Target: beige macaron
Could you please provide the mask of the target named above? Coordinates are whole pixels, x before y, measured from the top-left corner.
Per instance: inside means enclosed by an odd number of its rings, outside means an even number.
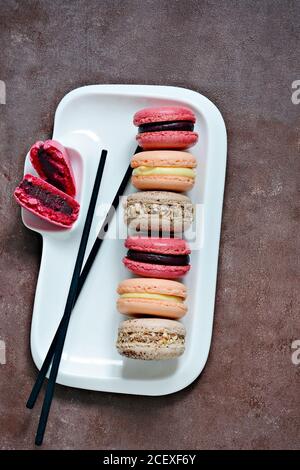
[[[194,206],[188,196],[172,192],[164,191],[145,191],[131,194],[125,198],[123,203],[124,209],[124,219],[126,224],[133,230],[146,232],[150,230],[156,231],[161,230],[165,232],[183,232],[191,226],[194,216]]]
[[[153,150],[151,151],[146,151],[135,154],[131,159],[131,165],[133,169],[132,179],[132,183],[138,190],[161,190],[181,192],[189,191],[194,185],[196,174],[195,170],[197,162],[194,156],[187,152],[172,150]]]
[[[129,358],[147,360],[159,360],[172,359],[182,355],[185,349],[185,339],[186,331],[184,326],[177,321],[157,318],[140,318],[127,320],[121,323],[119,327],[116,346],[120,354]]]

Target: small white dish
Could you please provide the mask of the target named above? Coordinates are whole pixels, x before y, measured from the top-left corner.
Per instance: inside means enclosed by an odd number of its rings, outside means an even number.
[[[121,263],[126,251],[122,240],[106,238],[103,244],[72,314],[57,381],[63,385],[94,390],[143,395],[166,395],[182,389],[194,381],[201,372],[208,357],[212,332],[221,218],[226,165],[227,143],[225,124],[219,111],[214,104],[200,94],[190,90],[175,87],[136,85],[93,85],[76,89],[65,96],[60,103],[55,114],[53,138],[68,147],[78,188],[78,199],[81,205],[79,218],[70,231],[54,227],[22,209],[23,222],[29,228],[41,234],[43,239],[43,249],[32,318],[31,347],[34,363],[40,368],[63,312],[100,154],[102,147],[109,151],[98,200],[110,205],[136,147],[135,135],[136,129],[132,123],[133,114],[142,107],[173,104],[185,105],[193,109],[197,117],[195,129],[199,134],[199,143],[190,150],[197,158],[198,162],[196,185],[189,195],[194,202],[201,205],[196,219],[201,241],[191,255],[192,269],[184,281],[187,285],[189,293],[188,301],[189,311],[183,321],[187,329],[186,352],[178,360],[151,362],[126,359],[119,355],[115,347],[118,325],[123,318],[116,310],[116,287],[120,281],[131,276]],[[99,205],[94,218],[87,253],[91,248],[106,211]],[[25,173],[35,173],[27,155],[25,165]],[[111,227],[111,234],[122,214],[120,207]],[[120,223],[122,237],[126,235],[124,224]],[[129,184],[127,195],[134,190]]]

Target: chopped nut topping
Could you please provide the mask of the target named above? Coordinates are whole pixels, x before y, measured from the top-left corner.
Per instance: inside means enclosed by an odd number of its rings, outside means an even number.
[[[118,344],[133,343],[133,342],[142,343],[146,344],[153,343],[154,337],[156,344],[161,345],[169,345],[175,343],[184,344],[185,340],[184,335],[179,335],[175,333],[163,332],[126,332],[120,331],[118,337]]]
[[[166,217],[170,217],[170,220],[173,221],[178,218],[189,219],[193,219],[194,215],[194,209],[192,204],[188,204],[184,205],[178,203],[169,205],[167,204],[136,203],[132,204],[129,203],[125,208],[125,219],[129,220],[140,216],[153,215],[157,215]]]

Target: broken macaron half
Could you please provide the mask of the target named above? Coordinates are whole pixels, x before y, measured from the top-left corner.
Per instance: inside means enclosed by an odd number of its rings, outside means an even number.
[[[31,148],[29,154],[31,163],[34,168],[40,177],[60,190],[74,198],[76,192],[76,188],[72,168],[70,164],[68,153],[65,147],[59,142],[52,140],[46,140],[45,142],[41,141],[36,142]]]
[[[14,196],[18,204],[39,217],[51,223],[61,227],[70,228],[77,219],[78,217],[80,207],[78,202],[70,196],[42,179],[29,174],[26,174],[15,190]]]

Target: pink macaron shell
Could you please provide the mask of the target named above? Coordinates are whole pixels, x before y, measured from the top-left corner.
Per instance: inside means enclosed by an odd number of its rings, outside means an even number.
[[[186,241],[180,238],[154,237],[133,236],[127,238],[125,242],[125,247],[132,250],[144,252],[163,254],[182,255],[187,255],[191,253],[190,247]]]
[[[196,132],[186,131],[161,131],[157,132],[148,132],[137,134],[136,139],[140,147],[141,147],[145,150],[166,149],[177,149],[184,150],[191,147],[197,143],[198,139],[198,135]]]
[[[197,120],[192,110],[186,107],[182,106],[161,106],[159,107],[150,107],[142,109],[136,113],[135,113],[133,121],[135,126],[139,126],[143,124],[151,123],[156,122],[179,121],[190,121],[194,123]]]
[[[155,278],[168,279],[175,279],[183,277],[190,269],[190,265],[182,266],[170,266],[154,264],[139,262],[131,260],[124,256],[123,261],[124,265],[132,272],[138,276]]]

